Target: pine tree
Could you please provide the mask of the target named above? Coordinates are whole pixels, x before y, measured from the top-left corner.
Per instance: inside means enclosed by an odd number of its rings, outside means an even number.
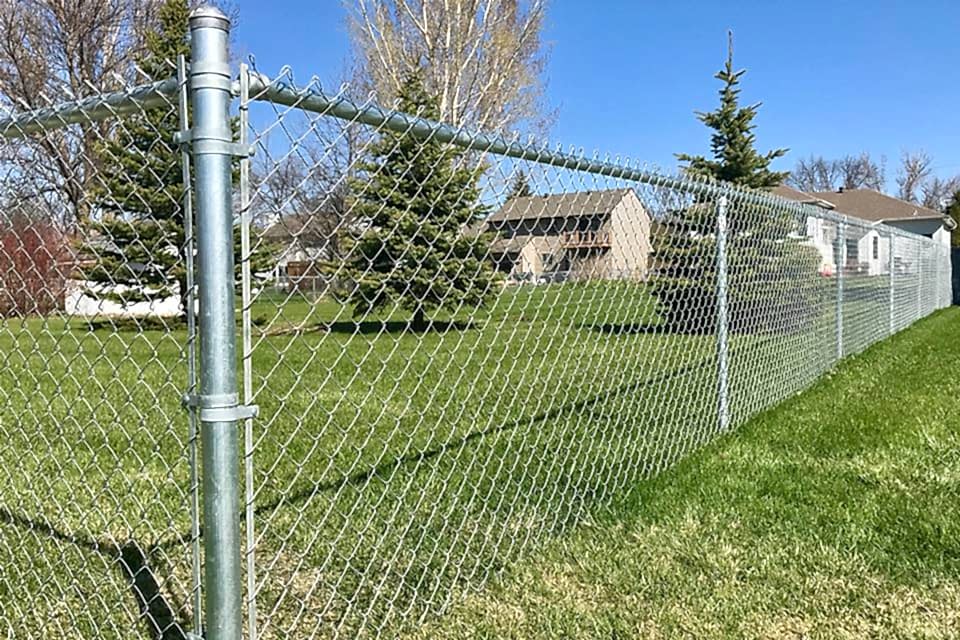
[[[819,257],[815,249],[800,244],[804,221],[797,220],[793,215],[750,207],[733,197],[727,208],[727,256],[729,325],[732,330],[757,332],[792,330],[804,324],[815,310],[812,297]],[[718,203],[715,197],[695,197],[692,204],[667,216],[655,240],[654,259],[659,266],[652,288],[665,323],[673,330],[688,332],[711,332],[715,330],[717,285],[716,278],[716,224]],[[698,119],[714,131],[711,138],[712,158],[678,154],[686,173],[747,188],[768,188],[781,184],[788,174],[770,170],[770,162],[786,154],[786,149],[777,149],[761,155],[755,148],[754,120],[760,103],[741,108],[739,83],[746,70],[734,71],[731,35],[725,66],[715,77],[723,83],[720,93],[720,106],[713,112],[697,114]]]
[[[354,180],[354,206],[359,218],[366,223],[366,231],[351,241],[344,263],[337,268],[338,273],[353,283],[346,301],[354,307],[354,317],[362,317],[391,305],[413,313],[412,327],[420,331],[428,325],[426,313],[442,307],[450,309],[481,306],[491,294],[496,275],[486,258],[490,237],[471,231],[486,212],[479,204],[478,174],[453,147],[395,132],[384,132],[370,148],[371,158],[362,167],[364,179]],[[405,81],[399,95],[399,109],[435,120],[439,114],[438,101],[426,92],[420,73],[413,73]]]
[[[520,197],[528,197],[534,195],[533,191],[530,185],[529,179],[524,169],[519,169],[510,185],[507,195],[507,201]]]
[[[94,291],[90,294],[125,303],[162,300],[178,292],[181,299],[181,313],[185,313],[187,295],[185,261],[186,240],[182,207],[184,192],[180,151],[172,142],[173,133],[179,129],[179,113],[174,105],[150,108],[125,118],[97,150],[102,168],[90,197],[98,217],[85,222],[89,232],[81,251],[94,258],[92,266],[84,271],[84,278],[112,290],[114,285],[123,285],[125,290],[112,292]],[[190,57],[188,37],[190,5],[187,0],[165,0],[158,8],[156,28],[145,33],[145,55],[138,62],[138,68],[152,81],[172,76],[178,56]],[[253,273],[270,269],[276,246],[260,241],[249,258]],[[240,228],[235,226],[233,237],[236,270],[240,270],[241,244]],[[239,173],[236,162],[233,168],[234,183]]]
[[[676,154],[679,161],[687,163],[684,169],[687,173],[753,188],[768,188],[782,184],[788,176],[789,172],[776,172],[769,169],[772,161],[785,155],[788,150],[781,148],[760,155],[754,147],[756,140],[754,119],[762,102],[744,107],[739,106],[740,80],[747,70],[734,71],[733,63],[732,32],[728,32],[728,56],[723,69],[713,76],[724,84],[720,92],[720,106],[713,112],[696,112],[697,118],[714,131],[711,137],[712,159],[684,154]]]
[[[181,201],[184,193],[179,150],[172,144],[172,135],[180,127],[176,107],[163,105],[123,119],[109,138],[104,140],[97,150],[101,166],[99,178],[90,195],[96,218],[86,221],[89,232],[82,250],[96,259],[84,275],[86,279],[106,286],[125,285],[125,291],[105,295],[122,303],[164,299],[178,291],[182,297],[186,294],[183,248],[185,243]],[[165,0],[158,9],[157,28],[146,33],[145,54],[137,65],[151,81],[171,77],[177,56],[190,54],[187,38],[189,9],[188,0]]]

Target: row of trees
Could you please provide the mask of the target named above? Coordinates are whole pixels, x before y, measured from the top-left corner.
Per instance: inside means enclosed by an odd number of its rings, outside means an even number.
[[[887,188],[886,159],[874,160],[867,151],[856,155],[849,155],[836,159],[828,159],[821,156],[814,156],[799,160],[786,182],[790,185],[807,192],[846,190],[865,188],[883,192]],[[945,178],[935,175],[933,159],[924,151],[914,152],[906,151],[902,154],[895,180],[897,186],[896,197],[934,210],[944,211],[960,189],[960,176]]]
[[[270,167],[262,201],[278,195],[274,215],[291,205],[322,220],[308,226],[329,239],[332,257],[355,255],[354,263],[340,264],[341,274],[357,281],[354,302],[360,314],[402,299],[419,323],[442,300],[473,299],[493,272],[477,263],[482,238],[460,239],[462,228],[478,216],[476,164],[438,146],[403,140],[407,154],[391,146],[387,135],[376,141],[368,134],[346,142],[342,163],[325,172],[322,163]],[[183,220],[180,202],[184,192],[177,150],[168,143],[178,124],[173,109],[153,109],[124,119],[51,132],[21,144],[4,144],[5,160],[33,163],[20,177],[18,205],[47,193],[40,201],[64,234],[84,239],[74,253],[85,259],[83,278],[108,285],[130,285],[120,297],[127,302],[163,297],[185,289]],[[423,109],[435,118],[501,131],[544,126],[541,73],[547,54],[540,37],[545,10],[540,0],[522,5],[514,0],[482,0],[471,4],[429,0],[359,0],[349,16],[357,63],[353,76],[357,92],[373,91],[382,104],[398,99],[408,111]],[[123,82],[168,78],[177,55],[189,53],[187,37],[188,0],[154,0],[63,3],[55,0],[16,0],[0,6],[0,94],[11,108],[33,108],[48,105],[49,96],[87,95],[122,87]],[[383,208],[392,177],[408,201]],[[401,283],[372,275],[366,260],[377,265],[373,273],[414,276]],[[404,238],[384,229],[411,226],[419,215],[418,229]],[[451,283],[426,275],[442,263]],[[368,201],[349,195],[353,190],[367,194]],[[409,182],[412,170],[423,178]],[[359,180],[367,182],[362,189],[352,189]],[[476,282],[463,281],[476,271]]]
[[[264,169],[257,203],[272,215],[308,215],[306,227],[326,243],[326,269],[349,283],[347,300],[360,316],[392,305],[408,309],[418,327],[426,324],[426,314],[441,305],[480,305],[492,288],[494,274],[484,258],[489,237],[463,232],[487,214],[478,204],[481,167],[475,159],[444,146],[397,134],[362,132],[356,126],[336,124],[313,151],[307,146]],[[548,125],[552,115],[544,105],[541,79],[548,52],[540,37],[546,10],[542,1],[482,0],[470,4],[440,0],[358,0],[349,18],[357,66],[351,72],[358,92],[372,91],[382,104],[398,100],[401,109],[444,121],[501,132],[535,131]],[[102,283],[136,285],[124,299],[162,297],[185,291],[183,218],[180,203],[184,191],[177,150],[165,141],[178,126],[174,110],[158,108],[122,120],[50,133],[24,146],[5,147],[5,152],[39,157],[50,174],[24,172],[23,200],[52,187],[63,196],[58,211],[89,240],[80,251],[95,258],[85,277]],[[63,3],[52,0],[25,0],[0,7],[0,92],[8,103],[40,107],[49,96],[109,89],[114,77],[128,77],[137,66],[140,80],[170,76],[169,61],[190,51],[187,39],[188,0],[151,0],[136,2]],[[713,259],[715,201],[697,197],[687,206],[669,213],[654,252],[660,271],[652,287],[669,322],[685,329],[708,326],[715,305]],[[729,209],[731,305],[733,314],[762,327],[769,317],[783,317],[783,301],[759,287],[736,289],[737,282],[767,282],[792,269],[815,270],[815,255],[791,238],[798,222],[785,217],[756,214],[735,203]],[[710,157],[679,154],[686,172],[753,188],[765,188],[782,183],[789,174],[771,170],[771,163],[785,154],[785,149],[757,153],[753,121],[758,107],[739,105],[739,84],[744,72],[733,67],[732,42],[724,68],[716,76],[722,83],[718,110],[697,115],[713,132]],[[864,154],[831,161],[815,158],[800,162],[790,181],[804,190],[882,185],[885,168]],[[930,177],[930,159],[912,154],[904,162],[901,191],[912,199],[939,197],[955,184]],[[521,173],[510,188],[511,197],[532,193],[528,179]]]

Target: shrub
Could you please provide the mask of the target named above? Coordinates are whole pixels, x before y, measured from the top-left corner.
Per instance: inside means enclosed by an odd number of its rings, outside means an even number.
[[[32,315],[47,315],[62,307],[67,278],[68,247],[64,234],[51,222],[32,219],[25,215],[18,214],[7,219],[0,227],[0,315],[22,317]]]

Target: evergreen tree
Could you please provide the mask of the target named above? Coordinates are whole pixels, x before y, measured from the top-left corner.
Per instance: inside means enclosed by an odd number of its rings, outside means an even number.
[[[181,313],[186,311],[185,233],[182,206],[184,191],[180,151],[172,142],[172,136],[179,128],[179,113],[174,105],[146,109],[123,119],[97,150],[101,168],[90,198],[97,218],[85,221],[89,233],[81,250],[94,258],[92,266],[84,270],[85,279],[105,286],[124,285],[126,290],[107,293],[93,290],[92,295],[127,303],[162,300],[178,292],[181,298]],[[179,55],[189,57],[188,25],[190,6],[187,0],[165,0],[158,8],[156,28],[145,33],[145,55],[138,62],[139,69],[151,80],[160,80],[172,76]],[[250,257],[252,272],[269,269],[274,246],[261,242]],[[238,272],[240,267],[240,228],[234,227],[234,254]],[[238,172],[234,165],[234,182]]]
[[[524,170],[520,169],[516,174],[509,188],[506,200],[508,201],[518,197],[528,197],[534,195],[533,191],[530,185],[528,176]]]
[[[815,249],[801,244],[805,221],[788,214],[748,205],[733,196],[727,206],[727,258],[729,326],[734,331],[788,331],[804,325],[815,310],[814,299],[819,256]],[[654,242],[654,259],[659,268],[652,285],[665,324],[675,331],[714,332],[716,325],[716,226],[718,203],[715,197],[694,196],[691,205],[667,215]],[[756,151],[753,119],[760,104],[743,107],[739,105],[739,83],[746,70],[733,70],[732,36],[724,69],[714,76],[723,83],[720,93],[720,106],[713,112],[696,114],[713,131],[711,142],[712,158],[678,154],[686,173],[747,188],[768,188],[781,184],[788,174],[770,170],[770,163],[787,152],[783,148],[761,154]]]
[[[106,285],[126,285],[125,291],[106,295],[121,303],[164,299],[178,290],[181,297],[186,295],[183,247],[185,243],[182,211],[183,185],[180,152],[170,140],[179,127],[178,112],[174,106],[160,106],[124,118],[97,149],[101,169],[91,197],[96,218],[86,221],[89,232],[83,250],[96,259],[84,275],[87,280]],[[187,38],[189,10],[188,0],[167,0],[158,7],[157,28],[146,32],[145,55],[137,64],[151,81],[171,77],[177,56],[190,54]]]
[[[740,92],[739,83],[746,70],[735,71],[733,65],[732,32],[728,32],[728,55],[724,68],[713,76],[723,83],[720,93],[720,106],[713,112],[696,112],[697,118],[714,131],[711,137],[712,158],[677,153],[678,160],[687,164],[684,169],[687,173],[753,188],[768,188],[782,184],[788,176],[789,172],[775,172],[770,169],[771,162],[787,153],[787,149],[776,149],[760,155],[754,147],[756,140],[754,119],[762,103],[741,107],[739,103]]]
[[[478,174],[454,147],[430,141],[421,141],[402,133],[384,132],[370,148],[371,158],[361,167],[366,180],[354,180],[355,211],[366,226],[365,231],[351,241],[344,264],[334,267],[353,284],[346,301],[354,307],[354,316],[361,317],[389,306],[396,306],[412,313],[414,329],[421,330],[427,326],[427,313],[443,306],[450,309],[481,306],[491,294],[496,275],[487,259],[489,236],[470,231],[486,212],[479,204]],[[413,73],[405,81],[399,94],[399,109],[409,113],[419,113],[426,118],[436,119],[439,114],[438,101],[426,92],[420,73]]]
[[[958,226],[951,232],[951,245],[954,247],[960,247],[960,191],[955,191],[946,207],[945,213],[951,217]]]

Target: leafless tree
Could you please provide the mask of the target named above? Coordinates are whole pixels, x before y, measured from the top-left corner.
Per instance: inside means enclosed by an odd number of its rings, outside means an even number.
[[[317,118],[308,122],[287,124],[286,130],[290,135],[290,145],[279,144],[280,156],[259,155],[253,178],[255,188],[252,209],[259,226],[279,231],[266,240],[282,243],[281,251],[298,248],[319,249],[321,259],[332,260],[342,255],[342,239],[354,230],[356,223],[349,197],[353,178],[357,175],[364,147],[371,133],[361,126],[325,118]]]
[[[868,153],[863,152],[858,155],[847,155],[837,161],[838,169],[842,188],[850,190],[862,188],[883,191],[886,179],[885,174],[885,158],[881,157],[880,162],[875,162]]]
[[[834,190],[839,181],[838,165],[836,161],[828,160],[820,156],[812,156],[808,159],[800,159],[788,178],[787,183],[801,191],[811,192]]]
[[[150,23],[158,0],[0,0],[0,106],[8,111],[40,108],[54,103],[114,89],[133,79],[133,61],[142,49],[144,33]],[[5,161],[29,159],[31,169],[23,188],[34,196],[59,194],[63,201],[61,208],[69,210],[64,216],[82,216],[89,181],[94,172],[96,140],[106,134],[106,125],[84,125],[49,132],[26,141],[6,144],[2,154]]]
[[[932,160],[926,152],[922,151],[914,152],[904,151],[901,157],[901,164],[897,175],[898,195],[900,199],[919,204],[922,194],[922,188],[925,182],[932,176]]]
[[[348,2],[350,30],[356,57],[362,68],[366,88],[373,91],[380,101],[388,102],[394,99],[402,82],[411,71],[419,67],[424,68],[427,87],[439,97],[441,118],[453,125],[503,132],[546,126],[552,117],[543,105],[543,71],[547,56],[541,35],[545,14],[545,0],[357,0]]]
[[[788,184],[805,192],[832,191],[842,188],[847,189],[857,189],[864,188],[882,191],[885,183],[885,162],[883,158],[878,162],[873,160],[868,153],[864,152],[857,155],[849,155],[833,160],[826,159],[821,156],[812,156],[808,159],[801,159],[798,163],[788,179]]]
[[[947,207],[954,196],[960,189],[960,176],[955,176],[951,178],[932,177],[926,181],[921,185],[920,190],[922,197],[920,204],[924,207],[938,211],[946,211]]]

